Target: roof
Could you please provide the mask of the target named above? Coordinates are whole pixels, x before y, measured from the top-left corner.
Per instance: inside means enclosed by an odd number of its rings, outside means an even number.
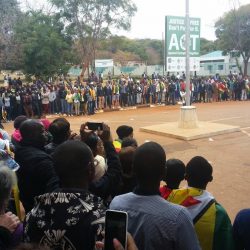
[[[224,51],[219,50],[218,51],[214,51],[204,55],[201,55],[202,58],[215,58],[216,56],[216,58],[220,57],[224,57],[223,52]]]

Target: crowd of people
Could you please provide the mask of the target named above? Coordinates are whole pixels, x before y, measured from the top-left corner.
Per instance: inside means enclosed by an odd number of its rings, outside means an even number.
[[[70,116],[88,115],[92,115],[99,110],[108,109],[115,109],[145,104],[157,104],[174,105],[181,102],[185,105],[186,87],[185,78],[185,74],[161,76],[155,73],[150,77],[144,73],[139,80],[123,74],[117,79],[112,79],[110,75],[106,81],[101,76],[97,77],[93,72],[87,81],[83,82],[79,78],[75,81],[61,79],[56,82],[45,82],[40,79],[24,85],[20,79],[12,79],[6,76],[7,86],[0,89],[0,104],[1,114],[5,121],[13,120],[20,115],[25,115],[30,118],[50,114],[58,114]],[[191,96],[191,102],[213,102],[233,100],[245,101],[250,99],[250,82],[248,78],[238,74],[234,74],[230,73],[227,77],[223,79],[218,75],[211,77],[199,77],[195,76],[192,78],[190,90]]]
[[[232,225],[226,211],[211,194],[206,190],[207,184],[213,180],[213,167],[203,156],[194,156],[186,165],[179,159],[166,159],[166,154],[162,146],[155,142],[149,142],[139,145],[133,135],[133,128],[124,124],[116,129],[117,139],[113,140],[108,124],[102,124],[102,128],[96,131],[90,130],[87,123],[80,125],[79,134],[71,132],[70,124],[64,116],[50,122],[45,119],[40,120],[30,119],[26,116],[19,116],[15,119],[13,132],[10,137],[1,125],[0,133],[1,149],[5,154],[0,154],[0,249],[61,249],[66,250],[81,249],[99,249],[103,247],[102,237],[105,225],[105,211],[108,209],[126,211],[128,215],[128,250],[156,250],[171,249],[194,250],[199,249],[212,250],[250,249],[250,209],[240,211]],[[123,250],[124,248],[118,240],[114,239],[114,249]],[[186,181],[186,186],[180,187],[181,181]],[[13,163],[17,164],[13,170]]]

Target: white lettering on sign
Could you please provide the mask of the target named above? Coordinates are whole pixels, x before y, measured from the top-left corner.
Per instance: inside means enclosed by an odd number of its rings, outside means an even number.
[[[191,34],[193,35],[190,35],[192,47],[192,50],[196,50],[196,42],[198,38],[199,40],[199,35]]]
[[[185,47],[186,41],[185,37],[186,38],[185,34],[181,36],[180,41],[180,45],[181,49],[185,51],[186,49]]]
[[[190,20],[190,25],[197,26],[199,26],[200,25],[199,20]]]
[[[173,18],[175,19],[170,19],[169,22],[169,24],[174,24],[177,25],[175,24],[180,25],[184,25],[184,20],[183,19],[179,19]]]
[[[178,39],[176,34],[172,34],[170,41],[169,47],[169,51],[171,51],[173,48],[178,51],[179,49],[179,44]]]
[[[185,34],[180,37],[180,40],[178,40],[177,34],[172,34],[171,37],[168,50],[170,50],[168,51],[174,50],[178,51],[181,50],[185,51]],[[198,38],[199,40],[199,35],[193,34],[191,34],[190,37],[191,40],[190,41],[191,50],[195,51],[196,50],[197,42]]]

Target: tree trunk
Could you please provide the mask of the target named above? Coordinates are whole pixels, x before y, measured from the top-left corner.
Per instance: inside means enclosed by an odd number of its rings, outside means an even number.
[[[89,66],[89,62],[87,66],[87,72],[89,78],[90,75]]]
[[[248,75],[248,65],[249,59],[248,57],[245,61],[244,59],[244,77]]]
[[[80,81],[83,82],[84,78],[85,71],[86,69],[84,61],[82,64],[82,68],[80,76]]]
[[[80,76],[80,80],[83,81],[84,80],[84,76],[87,69],[87,71],[88,78],[90,74],[89,69],[89,61],[84,61],[86,62],[82,62],[82,68]]]
[[[241,75],[243,75],[242,68],[237,57],[236,58],[236,64],[239,70]]]

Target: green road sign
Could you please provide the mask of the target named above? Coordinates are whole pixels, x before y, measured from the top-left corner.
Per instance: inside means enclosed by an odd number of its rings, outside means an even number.
[[[185,58],[186,54],[185,49],[185,31],[186,27],[185,22],[185,17],[171,16],[166,16],[165,21],[165,45],[166,59],[167,71],[185,71]],[[199,70],[200,45],[200,18],[190,18],[190,70]]]

